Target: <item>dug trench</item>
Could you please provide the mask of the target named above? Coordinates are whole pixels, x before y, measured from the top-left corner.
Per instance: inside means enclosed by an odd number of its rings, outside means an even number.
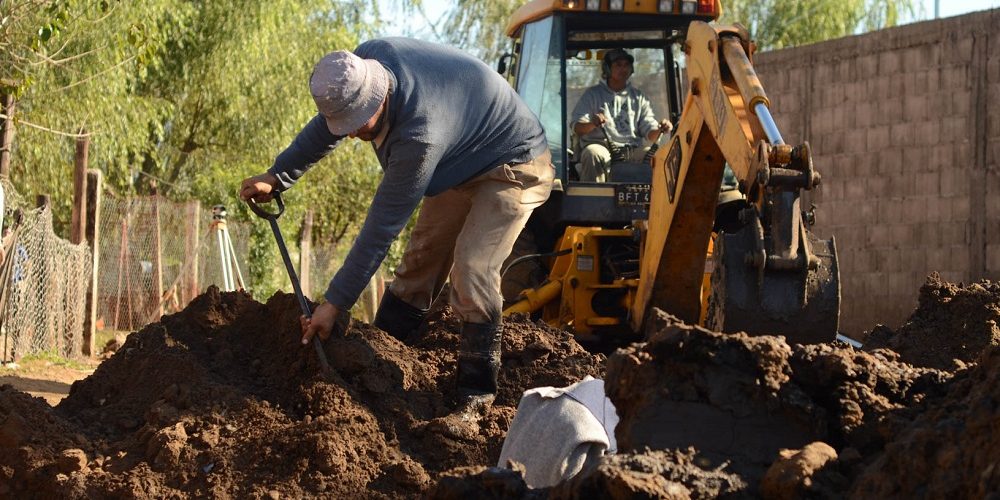
[[[606,356],[588,353],[567,333],[518,317],[505,322],[500,390],[495,403],[468,432],[456,434],[435,423],[454,405],[454,370],[459,324],[446,305],[433,312],[425,328],[405,344],[362,322],[354,322],[346,335],[328,340],[325,348],[336,373],[328,380],[320,378],[314,351],[299,344],[298,307],[293,295],[277,294],[264,305],[243,294],[210,290],[181,311],[128,336],[126,343],[55,408],[7,386],[0,387],[0,497],[129,497],[252,497],[613,498],[814,497],[983,497],[1000,489],[1000,330],[1000,285],[994,283],[950,284],[932,275],[921,289],[918,309],[898,331],[876,326],[863,351],[845,344],[789,345],[780,337],[713,333],[658,312],[641,341]],[[529,489],[517,465],[494,467],[522,391],[536,386],[566,386],[588,375],[602,378],[621,419],[616,431],[620,452],[550,489]]]

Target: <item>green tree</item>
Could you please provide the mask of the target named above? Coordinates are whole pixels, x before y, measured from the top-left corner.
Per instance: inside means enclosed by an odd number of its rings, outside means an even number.
[[[18,134],[14,144],[11,179],[22,194],[46,193],[51,194],[58,228],[68,220],[72,188],[71,166],[73,161],[74,137],[82,132],[95,138],[91,153],[93,164],[104,166],[109,182],[120,186],[128,177],[124,160],[133,152],[149,148],[149,135],[156,132],[157,117],[163,116],[170,107],[165,103],[128,96],[134,77],[155,47],[155,42],[141,20],[153,12],[150,4],[125,5],[120,2],[14,0],[0,4],[0,69],[5,91],[14,94],[17,100],[17,112],[11,119]]]
[[[229,2],[184,3],[159,21],[157,28],[168,40],[154,58],[135,93],[172,103],[174,111],[163,125],[164,132],[155,150],[147,152],[138,163],[149,176],[163,179],[167,194],[177,197],[194,197],[206,203],[227,205],[237,216],[254,221],[252,281],[265,296],[276,286],[288,287],[282,266],[261,264],[275,261],[275,244],[267,224],[254,218],[235,197],[241,179],[262,172],[316,112],[308,93],[308,77],[315,61],[330,50],[352,48],[372,31],[360,19],[366,2],[283,0],[265,2],[238,0]],[[369,148],[354,147],[350,140],[284,197],[288,208],[281,221],[287,240],[294,241],[292,232],[308,207],[316,210],[314,236],[320,245],[344,245],[357,230],[367,204],[356,199],[371,195],[378,180],[378,166]],[[357,189],[350,195],[343,193],[346,186]]]
[[[905,14],[913,15],[917,13],[914,0],[850,0],[842,1],[820,0],[741,0],[724,3],[723,16],[720,21],[724,23],[740,23],[748,27],[760,50],[770,50],[807,44],[895,26]]]

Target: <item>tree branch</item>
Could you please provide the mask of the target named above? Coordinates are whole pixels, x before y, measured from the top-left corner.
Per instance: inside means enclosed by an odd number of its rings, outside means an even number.
[[[130,56],[124,60],[98,73],[86,78],[49,92],[42,93],[41,95],[50,95],[54,93],[63,91],[88,82],[122,66],[130,62],[135,59],[135,56]]]

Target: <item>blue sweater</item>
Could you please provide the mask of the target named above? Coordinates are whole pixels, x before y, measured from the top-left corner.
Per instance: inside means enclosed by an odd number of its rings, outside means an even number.
[[[329,303],[347,308],[355,303],[423,196],[435,196],[501,164],[526,162],[543,153],[547,147],[542,125],[505,80],[481,61],[459,50],[433,43],[403,38],[387,38],[366,42],[354,49],[358,56],[379,61],[390,72],[392,93],[389,98],[385,126],[389,127],[384,139],[373,147],[384,172],[361,230],[343,265],[330,282],[325,298]],[[269,171],[279,179],[281,190],[288,189],[314,164],[333,150],[344,137],[331,134],[320,114],[308,123],[291,144],[278,156]]]

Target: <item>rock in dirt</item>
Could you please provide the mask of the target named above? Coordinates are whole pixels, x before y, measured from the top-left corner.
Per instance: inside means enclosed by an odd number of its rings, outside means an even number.
[[[771,466],[765,474],[761,483],[761,491],[764,497],[776,500],[790,500],[809,497],[827,497],[832,498],[836,496],[836,492],[819,490],[813,479],[814,475],[832,461],[837,460],[837,451],[827,444],[822,442],[814,442],[799,450],[781,450],[778,458]]]
[[[437,484],[429,492],[428,499],[435,500],[464,500],[472,498],[479,499],[539,499],[546,498],[545,490],[529,490],[524,480],[523,470],[480,466],[478,467],[460,467],[444,473]]]
[[[61,452],[57,460],[56,467],[61,473],[68,474],[85,470],[88,462],[86,453],[82,450],[78,449],[68,449]]]
[[[697,464],[695,449],[682,450],[646,450],[642,452],[617,454],[605,457],[598,466],[552,488],[550,497],[560,499],[615,498],[656,498],[675,499],[698,498],[730,498],[744,496],[748,486],[738,475],[724,471],[722,467],[712,468]]]

